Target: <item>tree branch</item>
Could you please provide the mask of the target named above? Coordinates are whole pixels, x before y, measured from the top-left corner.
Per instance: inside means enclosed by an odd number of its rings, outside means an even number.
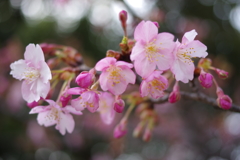
[[[203,102],[207,104],[211,105],[215,108],[217,109],[221,109],[218,105],[215,98],[210,97],[207,95],[203,93],[194,93],[182,91],[180,93],[182,98],[198,101]],[[161,98],[156,101],[153,101],[154,104],[160,104],[168,101],[169,93],[168,93],[163,97]],[[240,113],[240,106],[236,105],[237,104],[232,104],[231,109],[230,107],[229,111],[238,112]]]

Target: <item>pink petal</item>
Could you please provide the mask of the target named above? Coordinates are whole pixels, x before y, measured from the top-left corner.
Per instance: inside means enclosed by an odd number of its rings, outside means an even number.
[[[129,63],[122,61],[117,61],[115,65],[121,67],[123,67],[126,68],[124,67],[133,68],[133,65],[130,63]]]
[[[140,88],[140,93],[142,97],[144,97],[148,96],[149,92],[148,82],[147,84],[145,80],[144,79],[141,83]]]
[[[108,85],[109,81],[108,76],[109,78],[109,73],[105,71],[101,73],[99,79],[100,85],[103,91],[107,91],[108,89]]]
[[[50,69],[46,62],[42,61],[39,62],[40,68],[40,72],[41,78],[44,83],[47,83],[51,78],[52,80],[52,77]]]
[[[95,69],[99,71],[102,71],[107,68],[111,65],[115,64],[117,60],[115,58],[111,57],[107,57],[105,58],[101,59],[103,60],[98,61],[96,65],[95,64]]]
[[[164,96],[164,92],[162,90],[158,90],[153,88],[151,88],[149,94],[150,92],[150,96],[155,99],[157,99],[163,96]]]
[[[68,105],[63,108],[61,109],[64,111],[68,113],[71,113],[77,115],[82,115],[82,112],[80,111],[78,111],[73,107],[69,105]]]
[[[186,44],[194,40],[197,34],[198,33],[194,30],[192,30],[190,31],[185,33],[182,39],[182,44]]]
[[[165,54],[171,54],[171,53],[175,47],[174,37],[173,35],[169,33],[164,32],[159,34],[158,34],[156,38],[155,44],[160,47],[160,53]]]
[[[138,41],[138,40],[142,40],[148,43],[149,42],[158,34],[158,29],[154,23],[150,21],[146,21],[144,24],[143,20],[136,28],[134,34],[134,39]]]
[[[188,81],[193,79],[194,71],[195,68],[193,63],[185,63],[180,60],[175,60],[177,61],[174,61],[173,65],[171,69],[171,70],[174,74],[177,81],[182,81],[184,83],[188,83]]]
[[[57,121],[53,118],[52,118],[48,115],[50,111],[49,109],[49,111],[41,112],[39,113],[37,117],[37,122],[38,120],[39,125],[44,125],[46,127],[52,126],[52,125],[56,124]]]
[[[142,40],[140,40],[136,42],[134,47],[133,47],[131,55],[130,53],[130,58],[132,61],[137,60],[140,58],[143,59],[141,58],[145,58],[145,42],[144,44]]]
[[[125,82],[120,81],[120,83],[114,84],[111,82],[108,83],[107,86],[108,84],[108,89],[112,94],[116,95],[120,95],[125,91],[127,87],[127,83]]]
[[[79,87],[76,87],[68,89],[66,93],[70,95],[78,95],[82,94],[85,90],[85,89]]]
[[[154,63],[149,62],[147,58],[145,58],[141,60],[135,60],[134,62],[134,66],[137,73],[142,77],[146,77],[153,72],[156,68],[156,64]]]
[[[45,101],[49,103],[49,106],[53,107],[58,106],[57,108],[60,108],[56,102],[50,99],[46,99]]]
[[[170,68],[174,59],[173,54],[169,52],[168,54],[163,54],[163,56],[160,56],[156,58],[156,63],[158,67],[159,70],[166,70]]]
[[[72,133],[73,129],[74,129],[75,123],[73,118],[72,115],[68,114],[60,113],[60,120],[58,124],[57,124],[55,128],[59,130],[59,132],[63,135],[65,135],[67,129],[68,133]]]
[[[23,81],[22,86],[22,96],[24,100],[25,100],[29,103],[33,102],[34,101],[38,101],[40,99],[40,95],[37,95],[37,93],[31,90],[33,84],[31,84],[33,83],[29,84],[25,81]]]
[[[204,44],[197,40],[195,40],[191,42],[184,46],[185,47],[180,50],[185,50],[183,51],[188,52],[188,56],[189,55],[192,57],[199,57],[204,58],[209,54],[206,52],[207,48]]]
[[[29,44],[26,48],[26,50],[24,54],[24,56],[25,60],[31,62],[31,64],[35,66],[37,69],[38,65],[38,62],[41,61],[45,61],[44,55],[42,50],[40,46],[38,45],[35,46],[34,44]]]
[[[71,106],[75,108],[77,111],[81,111],[85,109],[82,104],[83,103],[82,99],[78,98],[74,99],[71,101]]]
[[[37,80],[37,94],[43,98],[45,99],[47,96],[50,90],[50,82],[48,81],[47,83],[43,83],[41,80]]]
[[[10,74],[15,78],[19,80],[22,80],[24,77],[24,73],[28,67],[25,61],[26,60],[19,59],[21,60],[16,61],[12,63],[11,64],[10,66],[11,70]]]
[[[120,74],[123,75],[127,83],[135,84],[136,76],[136,75],[131,69],[127,68],[126,68],[121,71],[124,72]]]
[[[49,108],[48,106],[35,106],[37,107],[32,108],[30,112],[29,113],[29,114],[33,114],[43,112],[50,109]]]

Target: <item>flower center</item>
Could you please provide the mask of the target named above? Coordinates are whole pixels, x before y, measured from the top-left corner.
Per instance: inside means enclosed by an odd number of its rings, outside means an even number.
[[[192,50],[195,48],[190,48],[190,50],[186,49],[185,50],[181,49],[178,51],[177,56],[182,62],[189,64],[193,63],[192,59],[190,58],[192,57],[191,54],[196,51]]]
[[[148,61],[153,62],[159,60],[156,58],[161,56],[163,57],[165,56],[159,53],[161,48],[162,49],[164,49],[158,46],[153,42],[157,41],[154,39],[152,42],[148,43],[145,47],[146,56],[148,60]],[[161,46],[161,43],[160,44]]]
[[[165,89],[166,88],[166,84],[156,79],[155,79],[151,81],[150,84],[153,88],[157,90],[161,90],[161,91]]]
[[[114,86],[119,83],[123,80],[124,81],[125,79],[121,74],[122,69],[119,67],[111,65],[107,70],[107,72],[109,72],[108,80],[109,78],[113,83],[112,85]]]
[[[28,84],[34,81],[40,77],[40,74],[38,70],[32,67],[27,67],[29,68],[26,68],[24,73],[23,74],[24,79],[25,79]]]
[[[44,117],[49,121],[58,121],[59,119],[59,110],[54,107],[52,107],[50,112],[48,112],[48,114]]]

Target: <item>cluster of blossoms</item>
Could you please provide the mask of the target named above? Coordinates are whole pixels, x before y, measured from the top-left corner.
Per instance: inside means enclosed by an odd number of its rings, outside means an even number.
[[[139,137],[145,128],[143,139],[147,141],[151,139],[151,131],[158,122],[158,116],[151,104],[153,99],[158,100],[167,94],[169,103],[175,103],[180,99],[181,95],[179,86],[179,82],[187,83],[193,80],[197,72],[200,84],[205,88],[210,88],[214,82],[218,98],[217,99],[218,106],[224,109],[230,109],[232,102],[229,96],[225,95],[209,71],[213,70],[218,74],[220,78],[227,78],[228,73],[212,66],[210,59],[201,59],[196,68],[191,58],[199,57],[204,58],[208,55],[206,46],[195,38],[198,33],[194,30],[185,33],[181,41],[174,41],[174,36],[169,33],[158,33],[159,25],[155,22],[147,21],[143,21],[138,24],[134,33],[134,40],[128,39],[126,29],[127,12],[123,11],[119,14],[125,36],[120,44],[121,52],[112,51],[108,51],[106,57],[97,62],[94,68],[85,70],[81,59],[75,50],[69,47],[47,44],[38,45],[30,44],[27,46],[24,55],[24,60],[19,60],[11,64],[12,71],[10,73],[15,79],[24,80],[22,86],[22,96],[28,103],[31,108],[30,114],[38,113],[37,120],[40,125],[49,126],[56,125],[55,128],[63,135],[67,132],[72,133],[75,123],[71,114],[82,115],[86,107],[92,113],[96,112],[100,113],[101,118],[105,124],[111,124],[114,118],[115,114],[124,112],[125,102],[122,96],[130,84],[139,85],[139,92],[130,93],[126,99],[129,105],[121,121],[114,129],[114,137],[119,138],[123,136],[127,133],[127,122],[130,114],[136,106],[140,121],[134,131],[134,136]],[[53,92],[60,80],[64,81],[56,101],[50,100],[53,96]],[[58,70],[53,69],[62,62],[69,66]],[[55,57],[45,62],[44,54]],[[172,92],[165,92],[174,82]],[[78,87],[71,87],[71,83],[74,79]],[[45,106],[41,105],[45,100],[49,105]],[[79,96],[72,99],[72,95]]]

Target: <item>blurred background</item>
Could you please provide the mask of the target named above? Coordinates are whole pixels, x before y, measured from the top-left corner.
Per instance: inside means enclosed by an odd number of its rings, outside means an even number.
[[[75,47],[81,54],[86,64],[92,67],[100,59],[104,57],[107,49],[118,50],[123,33],[117,14],[122,10],[128,11],[128,29],[129,37],[132,37],[135,26],[142,20],[158,21],[160,27],[159,32],[169,32],[175,35],[176,39],[180,39],[185,32],[194,29],[198,32],[197,39],[203,42],[208,48],[209,57],[212,58],[214,66],[228,71],[230,75],[228,79],[224,80],[216,79],[225,92],[232,97],[234,103],[240,105],[240,4],[240,0],[0,0],[0,133],[0,160],[134,160],[240,160],[240,114],[226,111],[217,110],[210,106],[203,103],[183,99],[175,104],[163,104],[155,106],[160,118],[160,124],[154,129],[152,141],[147,143],[132,137],[132,132],[138,122],[137,116],[131,118],[128,125],[128,133],[126,137],[121,139],[114,139],[112,135],[114,126],[118,123],[122,115],[118,115],[112,125],[108,126],[101,123],[98,113],[90,114],[86,113],[82,116],[75,116],[76,125],[73,133],[61,136],[59,132],[52,127],[45,128],[38,125],[36,119],[36,115],[29,115],[29,109],[20,94],[21,82],[14,79],[9,75],[10,70],[9,64],[23,57],[25,46],[31,43],[55,43]],[[201,90],[211,96],[216,98],[214,86],[207,90]],[[188,85],[181,84],[182,89],[187,89]]]

